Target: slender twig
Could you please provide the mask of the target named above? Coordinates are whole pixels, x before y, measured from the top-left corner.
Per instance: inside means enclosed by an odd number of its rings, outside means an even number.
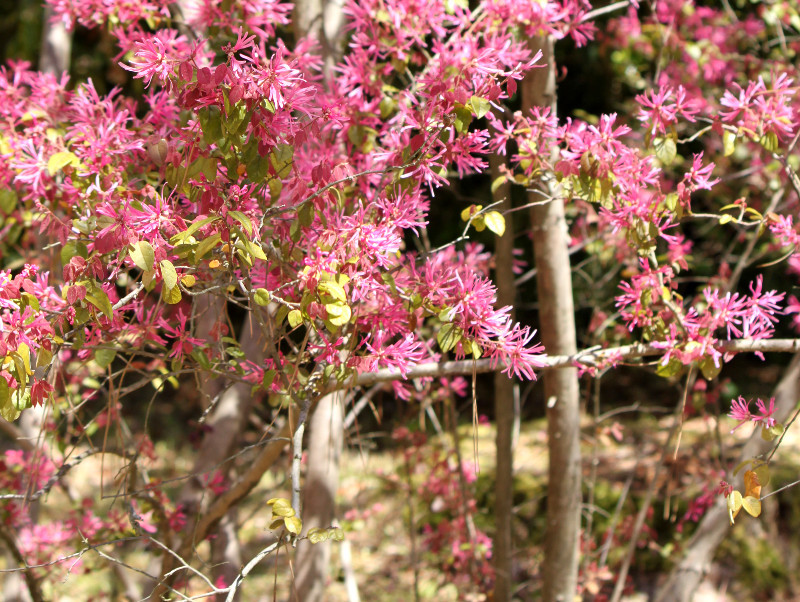
[[[275,550],[283,541],[282,537],[279,537],[277,541],[274,542],[262,550],[246,564],[239,574],[228,589],[228,594],[226,598],[226,602],[233,602],[235,597],[236,591],[243,581],[246,576],[267,556]]]
[[[599,8],[589,11],[582,17],[581,22],[587,22],[595,19],[600,16],[626,8],[632,3],[628,0],[623,0],[604,7]]]

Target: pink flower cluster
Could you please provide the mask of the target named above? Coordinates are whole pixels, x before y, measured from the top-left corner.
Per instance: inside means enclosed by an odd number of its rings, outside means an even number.
[[[751,411],[750,406],[751,401],[747,400],[742,396],[732,401],[731,410],[728,415],[739,423],[731,430],[731,433],[743,425],[750,422],[760,425],[765,428],[770,428],[777,423],[773,417],[775,409],[775,399],[771,397],[768,404],[759,398],[756,401],[755,413]]]

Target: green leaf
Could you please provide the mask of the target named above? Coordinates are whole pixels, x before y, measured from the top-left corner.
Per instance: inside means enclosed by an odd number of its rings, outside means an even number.
[[[472,96],[470,103],[475,114],[476,118],[481,118],[489,112],[491,108],[490,103],[484,98]]]
[[[285,143],[281,143],[276,145],[270,156],[271,161],[274,169],[279,178],[285,177],[288,173],[287,169],[293,162],[294,150],[293,146]]]
[[[254,301],[260,306],[267,306],[270,301],[270,294],[268,290],[263,288],[258,288],[254,294]]]
[[[776,133],[772,132],[768,132],[762,136],[759,142],[766,150],[773,153],[777,151],[779,147],[779,141]]]
[[[160,261],[160,267],[163,281],[166,289],[172,289],[176,287],[178,280],[177,273],[174,266],[170,261],[165,259],[165,260]]]
[[[68,165],[79,165],[79,158],[73,153],[69,151],[62,151],[64,152],[59,152],[51,156],[48,161],[48,171],[51,176]]]
[[[301,225],[304,227],[309,227],[313,222],[315,211],[314,205],[310,202],[305,202],[300,208],[297,215]]]
[[[659,364],[656,369],[656,373],[660,376],[664,378],[668,378],[676,375],[680,373],[683,369],[683,364],[676,359],[671,359],[666,365]]]
[[[455,116],[454,125],[456,132],[462,134],[468,131],[472,118],[472,112],[470,108],[456,103],[455,112],[454,110]]]
[[[442,325],[442,326],[437,334],[437,341],[442,352],[447,352],[454,348],[461,339],[462,334],[461,329],[450,323]]]
[[[295,511],[292,507],[290,500],[283,498],[273,498],[266,503],[272,507],[272,512],[274,516],[279,516],[285,518],[295,516]]]
[[[75,241],[69,241],[60,249],[60,256],[62,264],[66,265],[74,256],[82,256],[85,260],[88,256],[86,245]]]
[[[246,162],[247,176],[253,183],[262,183],[266,178],[269,172],[269,160],[265,157],[261,157],[256,151],[256,155]]]
[[[53,356],[53,352],[47,349],[42,347],[37,351],[36,364],[38,368],[42,368],[48,366],[52,361]]]
[[[196,162],[199,166],[200,171],[205,177],[208,182],[212,183],[216,180],[218,162],[216,158],[212,157],[205,157],[197,160]]]
[[[329,535],[328,530],[316,527],[309,530],[307,536],[309,541],[313,544],[321,543],[329,539]]]
[[[206,254],[218,245],[221,240],[221,233],[216,233],[208,238],[201,240],[198,245],[195,252],[195,256],[198,260],[205,256]]]
[[[179,303],[181,301],[182,295],[179,287],[176,286],[172,288],[162,288],[162,297],[165,302],[172,305]]]
[[[251,255],[259,260],[266,261],[267,257],[262,248],[260,244],[256,241],[248,241],[247,244],[248,249]]]
[[[333,281],[320,281],[317,287],[320,298],[323,302],[334,300],[342,303],[346,303],[347,299],[344,288],[338,283]]]
[[[206,143],[210,145],[223,137],[222,128],[221,110],[218,106],[213,105],[202,109],[198,113],[199,120],[203,131],[203,137]]]
[[[103,369],[107,368],[112,363],[115,358],[117,351],[113,349],[102,348],[95,350],[94,357],[95,361],[98,366]]]
[[[483,206],[481,205],[471,205],[460,212],[460,216],[462,221],[467,222],[469,221],[471,217],[479,213]]]
[[[191,224],[187,230],[179,233],[170,238],[170,243],[174,245],[185,241],[201,228],[206,225],[220,219],[218,216],[212,216],[197,221]]]
[[[325,307],[328,313],[328,318],[327,323],[335,327],[342,327],[350,321],[352,313],[350,308],[347,304],[337,303],[332,304],[326,304]]]
[[[295,328],[303,322],[302,311],[294,309],[289,312],[287,316],[288,322],[291,328]]]
[[[499,188],[505,184],[508,180],[506,176],[499,176],[492,182],[491,187],[491,191],[493,195]]]
[[[737,138],[736,133],[729,131],[725,131],[723,134],[723,149],[725,157],[731,156],[735,151],[735,145]]]
[[[153,248],[148,241],[141,240],[131,246],[129,253],[132,260],[137,267],[143,271],[153,270],[154,265],[154,261],[155,257]]]
[[[18,202],[18,199],[15,191],[9,188],[0,189],[0,211],[7,215],[11,214],[17,206]]]
[[[111,319],[113,314],[113,309],[107,294],[103,289],[95,285],[90,290],[87,286],[87,292],[85,299],[102,312],[107,318]]]
[[[699,363],[701,371],[703,375],[706,380],[711,380],[717,376],[718,376],[721,371],[721,366],[717,366],[714,362],[712,358],[706,357]]]
[[[252,222],[249,217],[245,214],[239,211],[229,211],[228,214],[243,226],[246,231],[248,236],[252,238],[254,229]]]
[[[675,141],[672,137],[669,136],[665,137],[658,137],[654,139],[654,147],[657,158],[665,165],[669,165],[673,163],[677,155],[677,147]]]
[[[302,529],[302,521],[299,517],[295,516],[291,516],[284,519],[284,523],[288,531],[296,535],[299,535]]]
[[[504,216],[500,213],[496,211],[490,211],[484,215],[484,221],[487,228],[499,236],[503,236],[506,226]]]

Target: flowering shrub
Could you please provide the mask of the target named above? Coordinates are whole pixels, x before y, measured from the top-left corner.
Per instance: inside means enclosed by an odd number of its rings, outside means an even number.
[[[0,251],[7,264],[0,274],[0,416],[11,422],[34,405],[77,420],[79,435],[111,434],[131,464],[130,491],[147,491],[125,511],[130,530],[159,535],[182,556],[195,550],[194,536],[179,533],[189,518],[158,477],[137,469],[144,458],[158,463],[147,433],[131,433],[122,416],[129,395],[152,386],[159,393],[188,375],[242,385],[277,408],[291,407],[286,429],[273,440],[288,441],[324,394],[387,379],[401,399],[430,399],[438,387],[464,392],[464,364],[437,372],[429,367],[450,358],[474,360],[471,368],[532,380],[540,368],[579,364],[590,374],[616,366],[623,358],[656,354],[659,375],[670,378],[697,369],[710,381],[737,352],[767,350],[782,315],[800,308],[756,257],[798,269],[797,196],[800,190],[793,153],[799,131],[796,64],[768,50],[768,24],[797,27],[774,3],[732,20],[727,12],[680,2],[656,2],[648,13],[633,3],[606,25],[599,43],[658,74],[649,85],[635,68],[620,74],[635,92],[628,111],[583,120],[556,115],[550,106],[515,112],[504,108],[544,58],[526,43],[531,36],[551,36],[583,47],[599,33],[590,5],[582,0],[538,3],[389,0],[344,3],[345,33],[335,53],[313,36],[289,38],[291,5],[275,1],[226,3],[198,0],[185,12],[173,1],[134,2],[49,1],[57,21],[107,30],[117,44],[116,62],[147,91],[139,98],[99,93],[92,81],[73,82],[13,61],[0,69]],[[574,246],[609,274],[615,293],[598,307],[590,337],[600,348],[565,359],[547,357],[531,326],[511,320],[511,307],[497,307],[488,254],[479,245],[433,247],[426,236],[433,205],[451,182],[486,171],[490,152],[506,159],[494,188],[506,182],[529,190],[544,182],[540,202],[567,202]],[[454,515],[429,527],[426,543],[455,577],[479,562],[472,582],[489,589],[491,547],[485,534],[461,540],[473,509],[453,485],[467,474],[448,457],[436,457],[424,492]],[[259,479],[229,481],[218,467],[197,479],[222,515],[252,489]],[[65,522],[26,526],[18,548],[26,554],[47,537],[61,550],[80,527]],[[476,204],[447,213],[474,229],[505,235],[508,216]],[[730,414],[737,422],[757,422],[777,437],[773,407],[757,401],[755,414],[740,397]],[[23,520],[15,497],[42,486],[33,480],[9,479],[8,527]],[[753,464],[738,504],[754,512],[766,474]],[[723,244],[696,235],[695,224],[708,222],[731,239]],[[201,541],[220,517],[210,511],[199,519]],[[209,413],[217,402],[210,385],[204,392]],[[91,417],[84,408],[102,401],[106,407]],[[245,333],[238,335],[240,313],[247,314]],[[48,424],[47,436],[58,439],[64,434]],[[159,587],[170,588],[166,563]],[[108,532],[125,532],[118,518]],[[775,350],[797,349],[793,341]]]

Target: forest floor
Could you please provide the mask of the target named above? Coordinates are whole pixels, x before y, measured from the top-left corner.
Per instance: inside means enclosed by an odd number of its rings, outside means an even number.
[[[453,434],[432,435],[418,450],[408,481],[409,462],[400,447],[386,446],[391,434],[383,433],[381,447],[375,444],[376,433],[349,436],[343,459],[338,498],[339,524],[347,535],[344,543],[332,543],[331,568],[326,600],[333,602],[352,602],[348,587],[357,587],[361,600],[372,602],[416,600],[449,601],[490,599],[481,592],[481,579],[469,579],[489,564],[480,557],[454,572],[454,550],[445,546],[437,551],[430,529],[457,516],[442,495],[431,495],[432,488],[440,486],[432,457],[454,463]],[[612,590],[617,568],[631,541],[631,525],[662,457],[672,417],[641,416],[603,430],[596,430],[587,422],[584,428],[584,526],[590,523],[582,568],[583,600],[602,600]],[[690,503],[702,493],[703,484],[712,489],[718,484],[720,465],[717,428],[712,419],[690,418],[683,423],[680,447],[675,451],[671,442],[646,527],[638,542],[624,600],[644,601],[666,575],[693,531],[694,523],[685,516]],[[792,600],[800,593],[797,576],[800,547],[791,535],[800,527],[800,507],[793,489],[765,500],[763,515],[756,520],[742,513],[718,553],[717,560],[697,596],[697,601]],[[544,420],[533,420],[522,424],[515,446],[514,538],[516,547],[515,578],[518,600],[537,600],[540,588],[539,569],[545,520],[547,458]],[[459,452],[469,475],[468,489],[477,501],[469,520],[476,530],[491,533],[494,473],[494,426],[458,426]],[[240,535],[248,543],[243,558],[251,558],[270,542],[269,514],[262,505],[268,497],[290,496],[284,465],[269,473],[239,511]],[[241,600],[290,600],[291,569],[285,551],[265,559],[243,584]],[[83,572],[75,568],[49,586],[52,600],[125,599],[108,591],[109,570]],[[800,439],[789,431],[777,459],[773,488],[797,479]],[[86,462],[71,478],[88,488],[103,474],[109,490],[120,469],[111,458],[102,466]],[[157,446],[156,453],[173,455],[175,471],[189,471],[188,456]],[[743,428],[730,435],[731,421],[723,418],[724,440],[742,442],[749,434]],[[143,553],[129,560],[144,570],[158,569]]]

